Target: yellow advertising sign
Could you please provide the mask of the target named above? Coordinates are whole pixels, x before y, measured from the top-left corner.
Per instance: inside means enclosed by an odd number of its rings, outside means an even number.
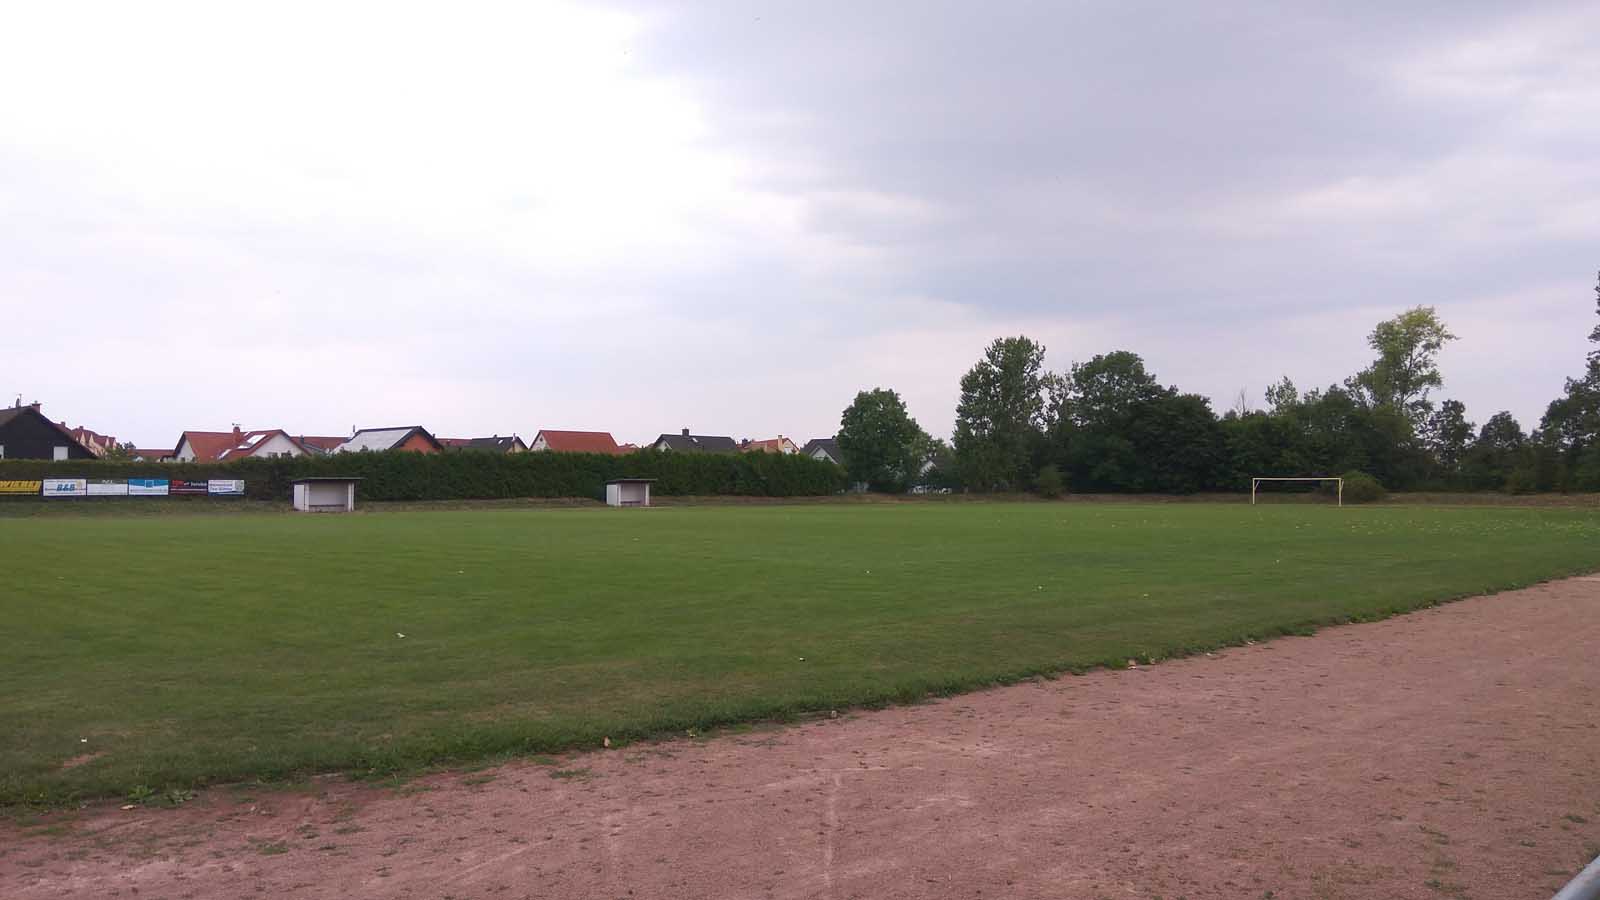
[[[0,480],[0,495],[9,494],[26,494],[37,495],[41,493],[42,484],[41,480]]]

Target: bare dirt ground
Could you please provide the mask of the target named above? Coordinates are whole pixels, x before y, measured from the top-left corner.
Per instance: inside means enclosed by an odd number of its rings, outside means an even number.
[[[1100,672],[798,725],[568,756],[552,765],[531,761],[480,772],[430,776],[397,790],[324,779],[294,790],[218,789],[176,810],[97,808],[32,825],[0,824],[0,898],[191,898],[839,898],[1543,898],[1600,851],[1600,578],[1580,578],[1360,625],[1129,671]]]

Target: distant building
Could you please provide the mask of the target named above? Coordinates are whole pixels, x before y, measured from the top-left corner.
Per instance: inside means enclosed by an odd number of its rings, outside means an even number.
[[[799,453],[799,448],[794,442],[780,434],[777,438],[762,440],[746,440],[741,443],[740,449],[745,452],[762,452],[792,455]]]
[[[168,461],[172,459],[173,450],[169,448],[158,449],[152,448],[135,448],[130,453],[131,461],[153,462]]]
[[[87,449],[97,457],[103,457],[117,448],[117,442],[113,436],[103,435],[81,426],[77,426],[67,430]],[[64,420],[58,423],[62,428],[66,429],[66,422]]]
[[[537,434],[530,446],[531,451],[575,452],[598,453],[616,455],[626,452],[615,440],[609,432],[574,431],[542,429]]]
[[[70,430],[44,416],[38,403],[23,405],[19,400],[17,405],[0,411],[0,458],[62,460],[95,458],[96,454],[77,439]]]
[[[810,441],[805,445],[801,452],[806,455],[816,459],[828,461],[843,466],[844,462],[843,457],[840,452],[835,438],[818,438]]]
[[[229,432],[186,431],[181,434],[177,447],[167,453],[168,458],[176,461],[211,462],[228,462],[245,458],[293,457],[325,454],[345,440],[339,437],[292,435],[281,429],[243,431],[236,426]]]
[[[462,450],[501,453],[516,453],[527,452],[530,448],[517,435],[503,437],[499,436],[472,438],[438,438],[439,442],[448,450]]]
[[[690,433],[690,429],[684,427],[680,434],[661,434],[651,446],[653,450],[678,452],[725,453],[739,452],[740,446],[732,437],[722,436],[694,435]]]
[[[359,429],[347,440],[338,445],[336,452],[372,452],[399,451],[425,453],[443,452],[444,446],[426,430],[420,426],[400,426],[398,427]]]

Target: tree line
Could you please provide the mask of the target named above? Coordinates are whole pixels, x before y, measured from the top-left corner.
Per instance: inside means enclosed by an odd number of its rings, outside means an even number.
[[[861,392],[843,413],[837,439],[851,481],[893,493],[918,488],[987,492],[1032,490],[1049,495],[1064,491],[1185,493],[1248,490],[1251,476],[1365,473],[1392,490],[1600,491],[1600,324],[1588,336],[1593,346],[1583,375],[1572,377],[1530,434],[1509,412],[1499,411],[1478,426],[1458,399],[1434,400],[1445,383],[1437,362],[1440,351],[1455,338],[1433,307],[1418,306],[1377,324],[1367,339],[1375,357],[1367,367],[1336,384],[1304,391],[1286,376],[1264,392],[1265,408],[1251,408],[1242,391],[1236,407],[1218,415],[1209,399],[1160,382],[1138,354],[1120,349],[1052,373],[1044,367],[1045,346],[1025,336],[996,338],[963,378],[951,442],[931,437],[919,426],[895,391],[883,387]],[[1600,316],[1600,287],[1596,284],[1596,313]]]

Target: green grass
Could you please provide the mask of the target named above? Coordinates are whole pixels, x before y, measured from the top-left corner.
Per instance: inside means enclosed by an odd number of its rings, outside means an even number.
[[[900,701],[1045,673],[1156,658],[1406,609],[1600,567],[1600,516],[1585,510],[1150,504],[933,503],[606,510],[411,511],[336,518],[279,515],[1,518],[0,803],[60,804],[76,798],[171,792],[221,780],[278,779],[323,770],[387,774],[429,765],[556,750],[846,706]]]

